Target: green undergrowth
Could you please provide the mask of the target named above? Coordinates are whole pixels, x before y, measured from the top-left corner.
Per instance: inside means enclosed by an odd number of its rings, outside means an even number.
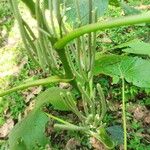
[[[149,99],[150,101],[150,89],[140,88],[137,87],[131,84],[126,83],[125,92],[125,94],[127,101],[126,100],[127,117],[128,137],[128,149],[143,150],[147,150],[150,148],[149,143],[149,132],[150,134],[149,128],[149,124],[144,120],[148,115],[149,110],[150,106]],[[121,94],[120,89],[121,83],[114,84],[112,83],[112,79],[107,77],[108,76],[103,76],[95,78],[95,82],[99,82],[104,87],[105,95],[107,99],[108,107],[108,112],[104,119],[108,126],[112,126],[117,124],[119,127],[121,124],[121,113],[122,115],[121,108],[121,103],[122,105],[121,98]],[[138,115],[143,115],[143,117],[139,118],[138,119]],[[134,113],[136,110],[139,114]]]
[[[1,0],[0,3],[0,47],[4,46],[7,42],[7,39],[9,35],[9,31],[10,32],[13,25],[14,21],[11,10],[8,0]]]

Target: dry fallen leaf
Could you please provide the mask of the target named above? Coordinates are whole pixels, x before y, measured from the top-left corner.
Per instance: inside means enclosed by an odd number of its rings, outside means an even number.
[[[38,95],[42,90],[42,86],[38,86],[40,87],[34,87],[27,91],[23,92],[23,94],[25,98],[25,102],[27,103],[35,97],[35,95]]]
[[[75,150],[76,148],[76,146],[80,146],[80,142],[73,138],[72,138],[67,142],[66,146],[66,150]]]
[[[141,106],[139,106],[135,109],[134,114],[134,116],[136,120],[140,120],[144,117],[145,113],[145,108]]]
[[[69,83],[65,83],[61,82],[59,85],[60,88],[64,89],[68,89],[69,88],[70,90],[71,86]]]
[[[150,125],[150,112],[149,112],[144,119],[144,123],[145,123]]]
[[[119,148],[119,150],[124,150],[124,146],[122,145],[120,145]]]
[[[35,101],[31,101],[28,107],[27,106],[24,112],[24,116],[28,116],[26,115],[30,114],[28,113],[32,111],[35,105]]]
[[[146,10],[144,9],[150,10],[150,5],[141,5],[134,8],[141,10]]]
[[[10,131],[14,126],[14,121],[12,119],[8,119],[4,125],[0,128],[0,138],[6,138]]]
[[[112,43],[112,40],[110,38],[106,37],[102,38],[101,41],[103,43],[108,43],[106,44]]]

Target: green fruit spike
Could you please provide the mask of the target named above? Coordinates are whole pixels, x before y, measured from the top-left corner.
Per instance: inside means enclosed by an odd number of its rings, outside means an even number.
[[[89,114],[86,119],[86,123],[85,121],[86,124],[91,124],[93,122],[93,118],[94,118],[93,114]]]
[[[114,142],[113,141],[107,133],[105,129],[105,127],[104,129],[103,127],[99,129],[99,133],[100,141],[109,149],[113,149],[114,147]]]

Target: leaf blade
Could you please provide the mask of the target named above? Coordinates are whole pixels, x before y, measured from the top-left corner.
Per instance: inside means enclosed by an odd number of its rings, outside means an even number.
[[[115,78],[117,77],[121,78],[123,74],[123,76],[127,82],[132,83],[137,86],[141,87],[148,88],[150,87],[150,69],[147,68],[150,68],[150,60],[146,60],[138,57],[134,57],[117,55],[102,55],[104,56],[99,56],[96,60],[94,71],[95,76],[96,75],[101,74],[105,74]]]
[[[42,93],[37,97],[37,101],[36,104],[35,109],[39,109],[42,106],[48,103],[52,104],[52,105],[54,108],[55,109],[63,111],[70,111],[70,109],[67,104],[66,105],[64,101],[62,101],[61,95],[60,97],[60,93],[63,93],[65,95],[68,91],[69,90],[59,88],[57,87],[53,87],[48,89]]]
[[[36,147],[38,143],[40,146],[44,146],[48,143],[48,139],[46,136],[44,132],[45,130],[45,124],[47,123],[48,119],[48,117],[41,111],[36,111],[34,110],[25,118],[20,122],[15,125],[17,126],[14,127],[9,135],[9,140],[10,150],[19,150],[21,149],[26,150],[30,150]]]

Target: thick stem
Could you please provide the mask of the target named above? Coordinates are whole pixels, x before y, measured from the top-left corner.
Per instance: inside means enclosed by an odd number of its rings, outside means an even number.
[[[95,23],[88,25],[83,26],[77,29],[76,29],[67,35],[60,39],[54,44],[54,48],[58,50],[60,50],[64,47],[65,47],[67,43],[68,43],[74,39],[78,37],[87,33],[99,31],[97,30],[103,30],[117,27],[124,26],[133,25],[135,24],[146,23],[150,22],[150,12],[146,12],[148,13],[145,13],[138,15],[131,16],[119,18],[120,19],[113,19],[110,21],[106,21],[99,23]]]
[[[65,76],[68,78],[73,78],[74,76],[71,69],[70,65],[69,65],[65,51],[65,49],[60,50],[62,51],[57,51],[63,66],[65,71]]]
[[[72,80],[68,79],[64,79],[60,78],[57,76],[52,76],[44,79],[40,79],[35,81],[25,83],[21,85],[5,91],[1,92],[0,93],[0,97],[2,97],[3,96],[19,90],[23,90],[29,88],[30,87],[42,85],[46,85],[51,83],[62,82],[68,82]]]
[[[65,78],[74,79],[70,82],[71,84],[72,85],[74,86],[77,91],[78,89],[78,87],[76,82],[75,77],[71,68],[68,61],[67,56],[65,52],[65,49],[60,50],[62,51],[57,51],[60,59],[64,68],[65,72]]]

